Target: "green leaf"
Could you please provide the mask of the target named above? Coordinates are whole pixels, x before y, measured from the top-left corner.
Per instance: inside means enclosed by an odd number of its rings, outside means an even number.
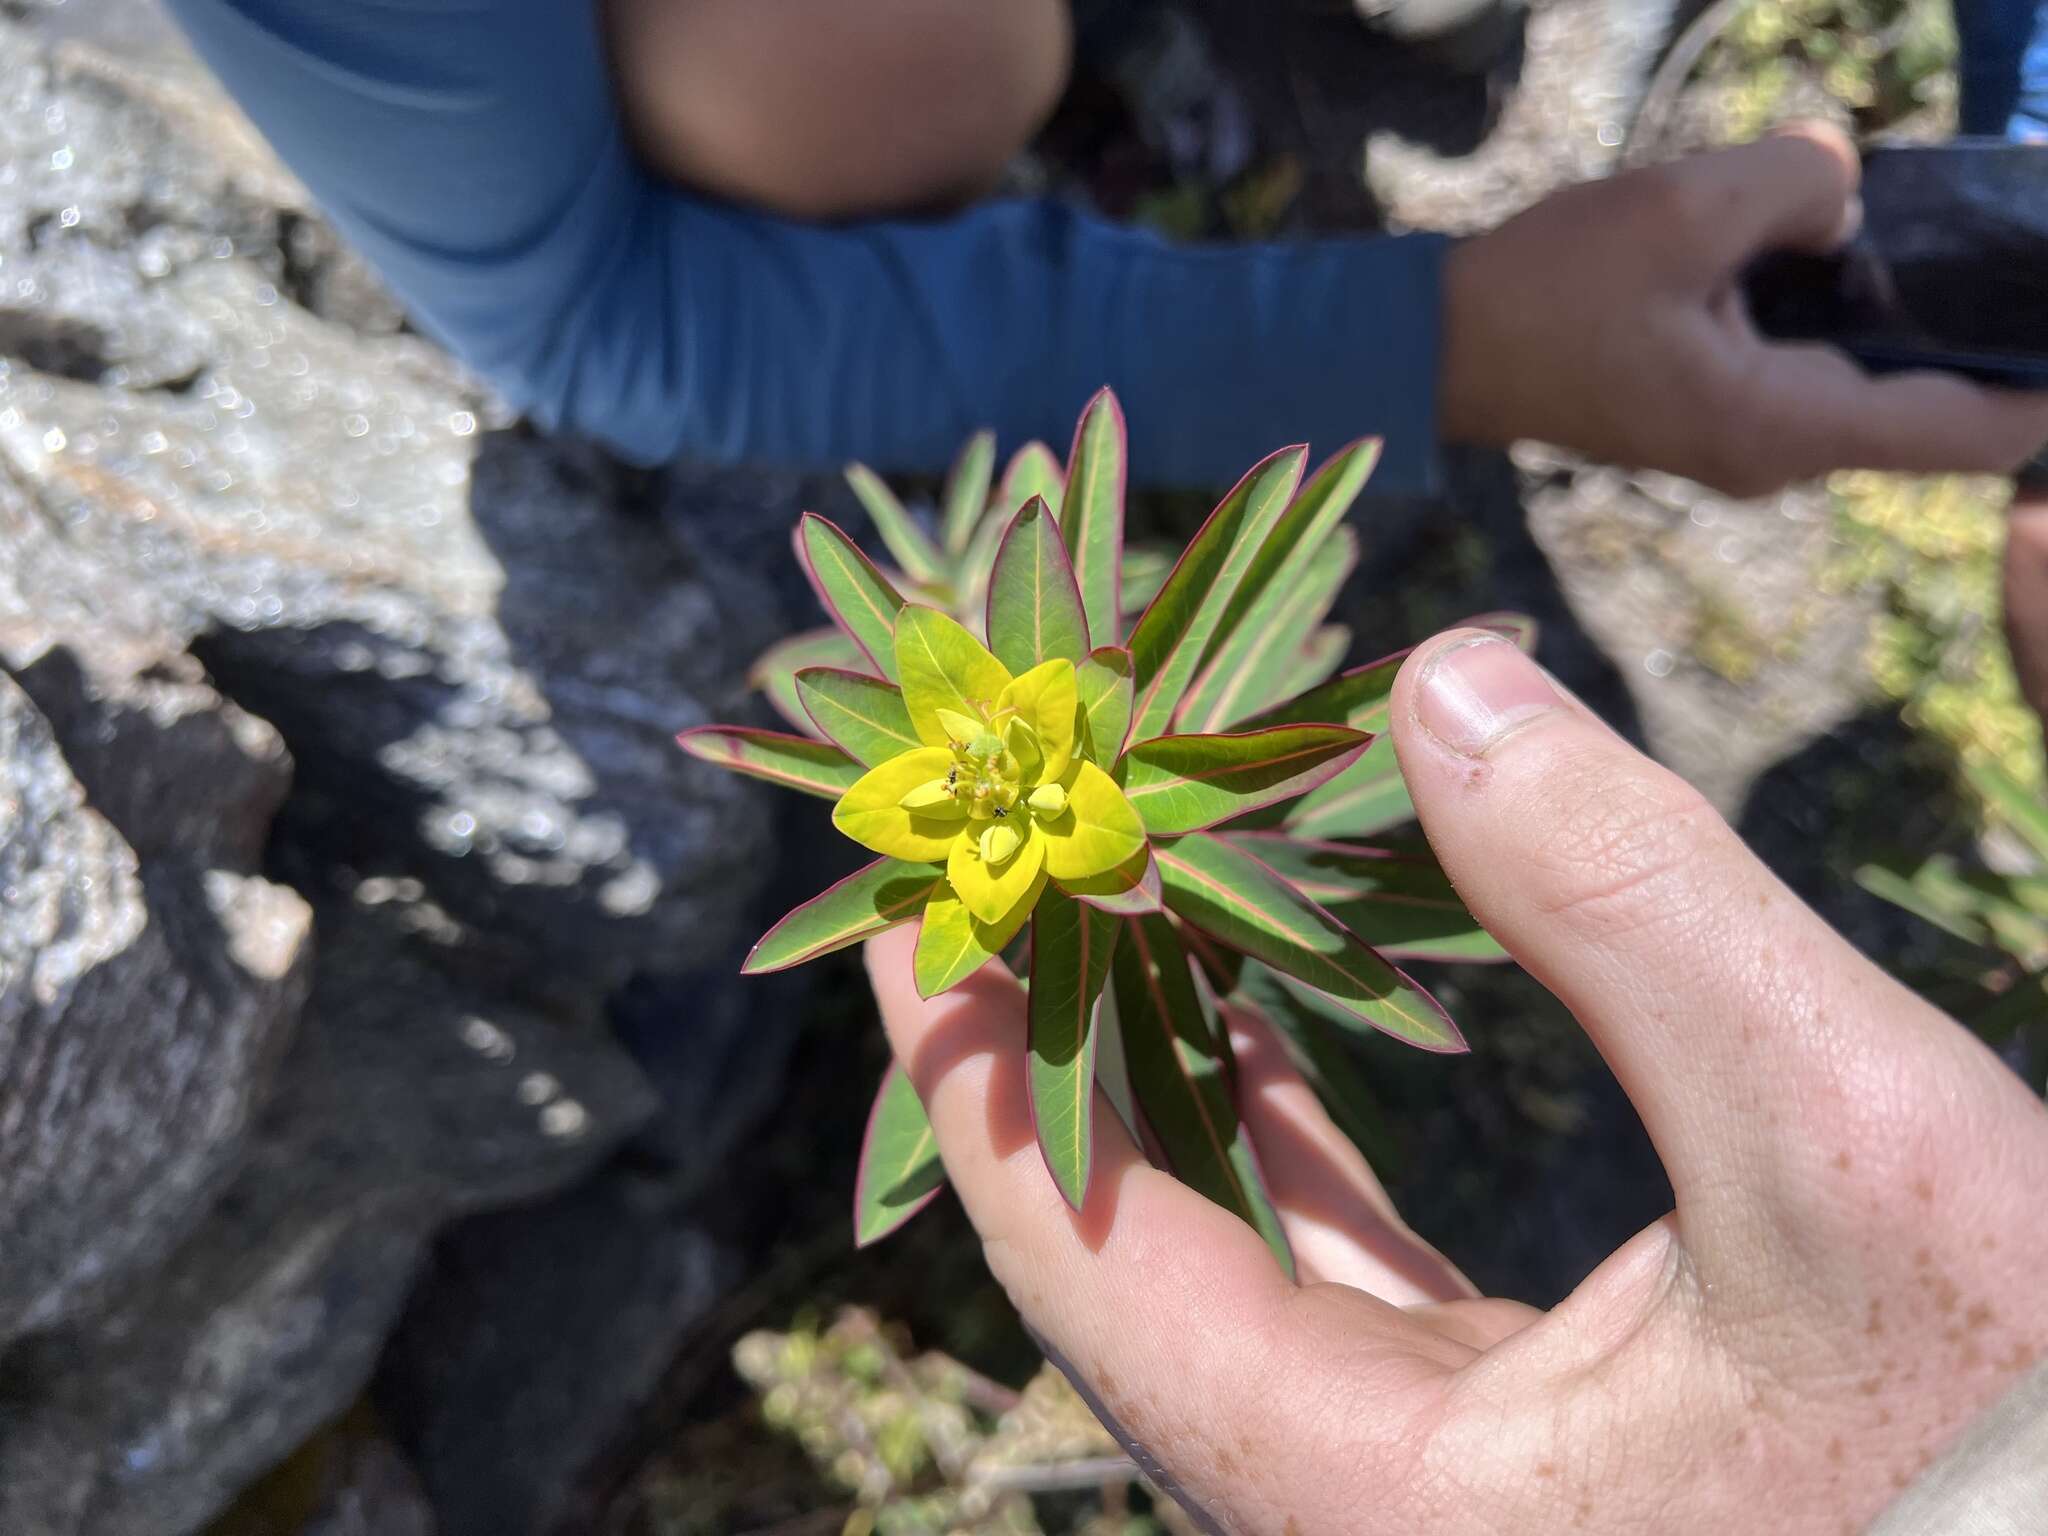
[[[800,700],[816,730],[862,764],[872,767],[887,759],[921,746],[897,685],[859,672],[827,667],[809,667],[795,675]]]
[[[1124,756],[1124,791],[1154,837],[1199,831],[1264,806],[1300,796],[1336,775],[1365,751],[1372,738],[1345,726],[1299,725],[1239,734],[1168,736],[1135,743]]]
[[[1154,546],[1125,547],[1122,558],[1119,588],[1119,604],[1122,615],[1138,615],[1154,599],[1171,572],[1174,562],[1167,552]]]
[[[1415,819],[1415,810],[1401,775],[1390,734],[1377,736],[1364,754],[1339,774],[1304,797],[1286,812],[1285,821],[1290,832],[1305,838],[1359,838],[1372,836]]]
[[[1998,814],[2029,846],[2037,858],[2048,863],[2048,804],[1992,763],[1980,761],[1965,764],[1964,772],[1969,783],[1995,809]]]
[[[1067,878],[1058,883],[1067,893],[1105,912],[1122,915],[1133,915],[1162,910],[1162,887],[1158,868],[1148,843],[1116,869],[1102,875]]]
[[[1344,926],[1241,847],[1200,832],[1156,848],[1169,909],[1221,942],[1306,982],[1339,1001],[1352,1019],[1431,1051],[1462,1051],[1467,1047],[1452,1022],[1429,994],[1367,947]]]
[[[804,513],[796,532],[797,553],[820,603],[864,653],[877,672],[891,680],[896,680],[893,640],[896,618],[905,600],[841,529],[814,513]]]
[[[1231,1002],[1256,1014],[1270,1025],[1336,1125],[1383,1178],[1397,1170],[1398,1148],[1384,1109],[1356,1060],[1357,1041],[1328,1015],[1336,1005],[1305,985],[1253,960],[1245,962]]]
[[[1121,1040],[1135,1096],[1175,1175],[1207,1198],[1258,1229],[1261,1217],[1243,1179],[1244,1158],[1236,1149],[1243,1137],[1212,997],[1197,980],[1171,924],[1163,915],[1130,919],[1114,957],[1114,987]],[[1291,1275],[1292,1259],[1283,1242],[1275,1245],[1276,1256]]]
[[[1317,559],[1298,572],[1283,572],[1285,583],[1274,581],[1260,602],[1202,669],[1176,716],[1177,729],[1193,732],[1222,730],[1301,690],[1288,685],[1300,668],[1304,646],[1329,613],[1341,589],[1356,567],[1358,543],[1352,529],[1340,528],[1319,542]]]
[[[860,941],[916,916],[942,875],[935,867],[882,857],[787,914],[754,945],[742,967],[743,974],[761,974],[789,968]]]
[[[1245,725],[1254,727],[1306,721],[1341,721],[1377,735],[1388,730],[1391,694],[1395,677],[1415,648],[1409,647],[1346,671],[1319,686],[1253,716]],[[1535,621],[1510,611],[1478,615],[1461,626],[1493,629],[1525,650],[1533,645],[1536,634]]]
[[[1956,899],[1956,892],[1923,880],[1927,864],[1910,871],[1894,860],[1882,860],[1864,864],[1853,871],[1856,882],[1865,889],[1959,939],[1977,945],[1989,945],[1991,936],[1974,902]]]
[[[1085,756],[1107,768],[1113,765],[1121,755],[1128,732],[1134,694],[1132,661],[1128,650],[1106,646],[1095,649],[1076,669],[1080,705],[1087,727]]]
[[[1008,527],[1008,522],[996,514],[992,507],[975,532],[967,552],[962,558],[960,580],[960,612],[967,615],[985,615],[986,600],[992,576],[995,558]]]
[[[1356,559],[1356,536],[1345,539],[1342,559],[1329,546],[1380,456],[1380,442],[1368,439],[1345,448],[1318,471],[1275,524],[1254,557],[1207,649],[1200,678],[1178,713],[1183,730],[1218,731],[1278,696],[1275,687],[1291,656],[1328,611]]]
[[[872,470],[857,462],[846,467],[845,478],[875,524],[876,530],[903,573],[917,584],[939,584],[946,578],[944,558],[891,490]]]
[[[1285,702],[1257,713],[1245,724],[1251,728],[1308,721],[1341,721],[1377,735],[1388,730],[1391,693],[1395,678],[1412,651],[1412,647],[1350,669],[1324,683]]]
[[[894,1232],[929,1204],[946,1182],[933,1131],[911,1080],[898,1064],[890,1062],[868,1118],[856,1179],[854,1221],[857,1247],[867,1247]]]
[[[1315,631],[1296,650],[1287,668],[1280,674],[1272,692],[1286,698],[1320,685],[1337,671],[1350,648],[1353,634],[1345,625],[1329,625]]]
[[[1097,1046],[1093,1022],[1121,921],[1053,890],[1042,895],[1034,916],[1029,994],[1029,1095],[1039,1145],[1049,1171],[1069,1204],[1078,1211],[1084,1203],[1091,1170],[1093,1099]]]
[[[1145,1138],[1141,1130],[1117,1013],[1114,985],[1107,985],[1099,998],[1095,1024],[1097,1040],[1096,1083],[1114,1109],[1134,1144],[1143,1147]]]
[[[1015,517],[996,555],[987,600],[986,628],[992,653],[1014,674],[1021,674],[1044,661],[1063,658],[1079,666],[1089,656],[1088,625],[1058,526],[1042,499],[1033,497]]]
[[[1262,833],[1236,833],[1229,838],[1268,865],[1300,893],[1320,905],[1378,953],[1392,958],[1443,961],[1500,961],[1508,956],[1470,913],[1433,857]]]
[[[1296,447],[1276,453],[1253,468],[1210,515],[1133,631],[1131,641],[1136,687],[1134,733],[1138,740],[1163,734],[1268,531],[1285,509],[1300,479],[1306,450]]]
[[[930,745],[946,744],[949,736],[937,716],[941,709],[974,717],[981,713],[979,706],[991,706],[1011,683],[1011,675],[970,633],[948,616],[930,608],[906,604],[898,618],[895,636],[895,658],[907,709],[917,738]]]
[[[1042,498],[1056,517],[1062,508],[1064,483],[1061,465],[1051,449],[1044,442],[1034,441],[1017,450],[1007,465],[995,500],[994,513],[1004,527],[1034,495]]]
[[[764,651],[748,672],[747,683],[762,692],[782,717],[803,733],[817,735],[817,726],[802,705],[795,683],[795,672],[809,666],[859,668],[865,658],[848,636],[838,628],[822,628],[791,636]]]
[[[972,435],[957,457],[948,476],[943,495],[943,536],[946,550],[957,557],[966,551],[987,508],[991,490],[996,447],[995,433],[984,430]]]
[[[710,725],[683,731],[676,741],[690,756],[741,773],[827,799],[837,800],[861,776],[861,766],[836,746],[805,737],[745,727]]]
[[[920,997],[933,998],[978,971],[1001,952],[1021,930],[1044,886],[1041,878],[1037,894],[1019,903],[1013,914],[1000,925],[984,924],[974,917],[947,884],[936,888],[927,902],[914,958],[914,981]]]
[[[1127,469],[1126,427],[1121,408],[1113,392],[1105,387],[1090,400],[1078,423],[1067,466],[1064,504],[1060,510],[1060,528],[1085,610],[1088,630],[1111,643],[1121,637],[1120,579]]]

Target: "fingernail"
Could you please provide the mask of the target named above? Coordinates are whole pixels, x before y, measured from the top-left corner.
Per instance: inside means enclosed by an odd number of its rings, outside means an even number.
[[[1560,706],[1562,699],[1540,668],[1509,642],[1488,634],[1449,643],[1427,662],[1417,688],[1415,711],[1419,725],[1453,751],[1466,756],[1482,756],[1511,730]]]

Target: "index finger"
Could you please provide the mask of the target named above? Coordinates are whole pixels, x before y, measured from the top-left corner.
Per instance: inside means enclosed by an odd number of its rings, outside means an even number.
[[[868,968],[891,1045],[923,1100],[951,1181],[982,1239],[990,1268],[1026,1321],[1097,1404],[1142,1467],[1162,1466],[1190,1512],[1228,1507],[1235,1523],[1278,1528],[1290,1518],[1303,1530],[1341,1529],[1355,1512],[1339,1501],[1326,1472],[1336,1458],[1357,1469],[1399,1442],[1404,1389],[1437,1379],[1472,1353],[1376,1298],[1343,1286],[1294,1287],[1250,1228],[1143,1159],[1113,1111],[1094,1115],[1093,1172],[1083,1210],[1073,1212],[1047,1175],[1034,1142],[1024,1063],[1025,1013],[1021,989],[995,965],[935,1000],[919,999],[910,976],[915,930],[905,926],[869,941]],[[1332,1400],[1354,1395],[1356,1411],[1332,1412]],[[1358,1424],[1374,1424],[1379,1440],[1357,1438]]]

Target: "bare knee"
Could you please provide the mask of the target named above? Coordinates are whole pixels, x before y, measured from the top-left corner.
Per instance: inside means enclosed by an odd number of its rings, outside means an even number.
[[[659,173],[704,190],[800,217],[835,218],[925,208],[968,198],[988,187],[1047,118],[1067,79],[1071,42],[1066,0],[607,0],[609,35],[626,121],[643,155]]]

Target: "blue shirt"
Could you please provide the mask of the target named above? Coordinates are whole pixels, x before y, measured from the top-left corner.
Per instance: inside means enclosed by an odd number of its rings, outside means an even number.
[[[1111,383],[1132,419],[1133,473],[1151,482],[1203,484],[1228,480],[1278,444],[1306,439],[1325,449],[1368,433],[1385,437],[1376,490],[1423,491],[1433,466],[1440,238],[1428,236],[1189,248],[1049,202],[995,201],[948,219],[807,226],[694,195],[647,172],[624,138],[590,0],[169,0],[196,47],[337,223],[409,306],[413,319],[545,425],[595,437],[628,457],[833,467],[855,457],[885,469],[940,469],[971,429],[993,425],[1011,447],[1035,436],[1061,446],[1088,395]]]

